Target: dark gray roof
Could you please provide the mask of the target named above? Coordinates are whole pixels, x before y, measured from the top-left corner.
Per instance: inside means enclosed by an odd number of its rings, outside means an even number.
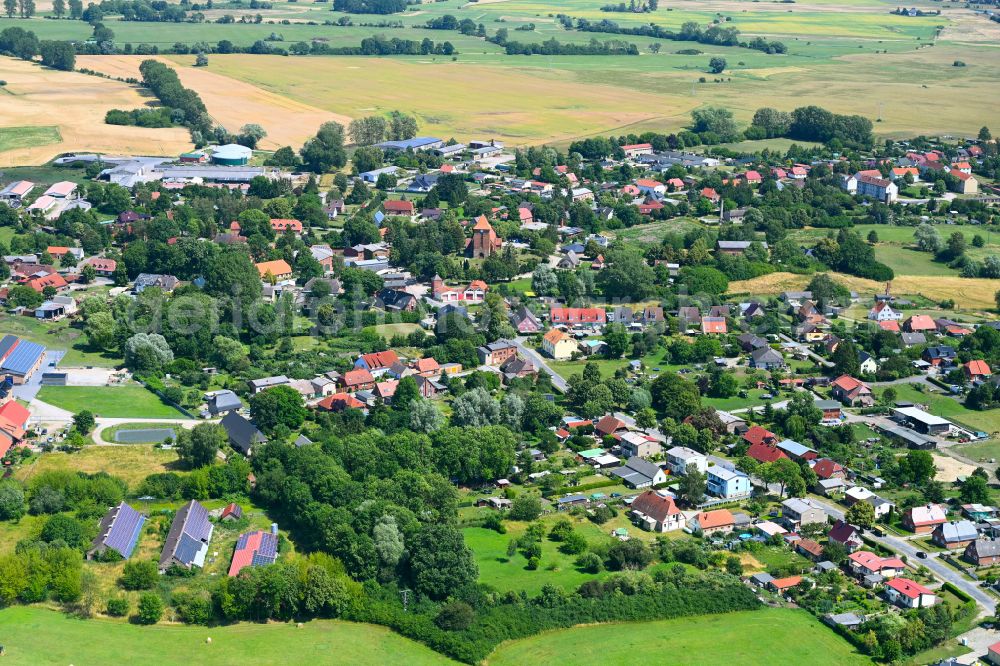
[[[240,409],[243,405],[239,397],[233,392],[229,390],[223,390],[210,397],[207,403],[208,411],[213,414],[219,414]]]
[[[267,442],[266,436],[247,419],[235,412],[229,412],[220,422],[227,432],[231,446],[245,455],[249,453],[254,444]]]

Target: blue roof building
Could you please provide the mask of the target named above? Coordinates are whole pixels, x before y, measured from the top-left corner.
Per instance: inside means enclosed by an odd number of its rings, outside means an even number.
[[[130,557],[141,534],[146,518],[126,503],[122,502],[117,506],[110,509],[101,520],[97,537],[93,541],[91,549],[87,553],[88,559],[109,549],[116,551],[126,560]]]
[[[11,344],[0,366],[0,374],[6,374],[11,376],[15,384],[24,383],[37,369],[41,363],[46,349],[43,345],[16,338],[16,343]],[[0,346],[7,346],[11,336],[6,336],[0,344]]]
[[[432,150],[444,146],[444,140],[432,137],[415,137],[413,138],[404,140],[386,141],[376,145],[383,150],[398,151],[404,151],[408,150],[421,151]]]

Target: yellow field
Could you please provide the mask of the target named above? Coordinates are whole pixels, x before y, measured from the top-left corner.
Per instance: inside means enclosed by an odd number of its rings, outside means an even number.
[[[289,145],[297,148],[313,135],[321,124],[328,121],[336,121],[346,126],[350,118],[308,105],[290,98],[272,93],[245,82],[219,75],[208,68],[180,67],[164,58],[158,59],[176,68],[183,84],[197,91],[205,103],[212,118],[231,132],[236,132],[244,123],[259,123],[269,134],[260,144],[261,149],[274,149]],[[138,66],[149,56],[78,56],[77,66],[91,69],[119,77],[139,77]],[[291,68],[288,58],[282,58],[286,67]]]
[[[418,115],[421,133],[443,137],[501,139],[517,144],[553,143],[587,135],[605,134],[637,123],[656,119],[666,124],[672,115],[678,124],[698,102],[691,100],[673,102],[661,96],[619,86],[582,83],[560,70],[481,65],[463,63],[353,57],[314,57],[290,59],[278,56],[214,55],[208,68],[213,73],[244,81],[271,93],[352,118],[400,109]],[[205,96],[205,90],[188,78],[191,67],[180,67],[180,78]],[[179,64],[190,65],[194,59],[182,56],[170,58]]]
[[[935,301],[954,299],[958,307],[970,309],[995,309],[994,295],[1000,288],[1000,279],[974,279],[951,276],[896,276],[891,285],[893,294],[906,295],[920,295]],[[812,277],[784,272],[777,272],[747,281],[730,282],[729,289],[730,293],[750,293],[756,295],[774,295],[785,291],[802,289]],[[833,273],[834,277],[846,287],[864,296],[884,292],[886,284],[843,274]]]
[[[0,79],[8,82],[0,91],[0,126],[8,127],[55,126],[62,141],[0,152],[0,167],[41,164],[64,152],[77,151],[99,151],[113,153],[173,155],[191,147],[187,130],[181,128],[155,129],[106,125],[103,121],[107,110],[113,108],[136,108],[150,102],[134,88],[119,82],[81,74],[44,69],[40,66],[12,58],[2,57],[0,61]]]

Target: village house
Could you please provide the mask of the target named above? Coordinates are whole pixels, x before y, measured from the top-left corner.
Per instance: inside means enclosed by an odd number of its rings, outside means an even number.
[[[666,482],[666,476],[663,470],[657,464],[638,457],[632,457],[627,460],[624,466],[611,470],[612,475],[621,479],[624,484],[631,488],[638,489],[661,485]]]
[[[619,435],[621,449],[623,455],[630,457],[651,458],[660,455],[663,450],[662,445],[655,439],[647,435],[636,432],[627,432]]]
[[[841,375],[831,383],[831,396],[845,405],[851,407],[855,406],[868,407],[875,403],[870,387],[863,382],[847,375]]]
[[[849,554],[848,563],[850,570],[859,577],[877,575],[887,579],[894,578],[906,571],[906,564],[897,557],[882,557],[872,552],[861,550]]]
[[[749,476],[741,472],[716,465],[708,468],[706,475],[706,488],[707,492],[717,497],[729,500],[746,498],[750,496],[752,489]]]
[[[516,310],[512,311],[510,316],[512,325],[519,333],[526,334],[536,333],[541,330],[542,326],[536,316],[525,306],[522,306]]]
[[[573,339],[563,331],[554,327],[544,335],[542,341],[542,351],[553,359],[560,360],[570,359],[577,350],[577,346]]]
[[[735,520],[733,514],[727,509],[719,509],[698,513],[691,521],[689,525],[692,530],[699,531],[706,535],[718,532],[731,530],[735,525]]]
[[[284,282],[292,279],[293,273],[291,266],[283,259],[261,262],[255,264],[262,281],[269,281]]]
[[[497,366],[501,366],[509,360],[517,355],[517,347],[512,341],[502,339],[482,346],[477,349],[479,360],[482,365]]]
[[[897,577],[886,582],[885,587],[886,600],[895,605],[905,608],[921,608],[933,606],[937,601],[936,595],[928,588],[907,578]]]
[[[935,504],[929,504],[908,508],[902,512],[901,521],[904,528],[912,532],[923,534],[924,533],[931,533],[937,526],[947,522],[946,511],[942,506]]]
[[[963,556],[966,560],[978,567],[993,566],[1000,562],[1000,539],[977,539],[966,546]]]
[[[686,521],[683,514],[677,507],[672,497],[660,494],[654,491],[646,491],[635,498],[630,507],[631,514],[637,524],[647,530],[655,532],[665,532],[684,529]]]
[[[603,308],[561,307],[552,306],[550,310],[549,318],[552,326],[559,326],[597,328],[605,326],[607,319],[607,313]]]
[[[932,541],[939,546],[952,550],[959,549],[964,549],[978,538],[979,534],[974,523],[967,520],[960,520],[941,523],[935,526],[932,533]]]
[[[800,498],[790,498],[782,501],[782,522],[790,529],[795,530],[810,524],[825,524],[828,518],[822,507],[808,499]]]
[[[669,449],[666,453],[666,464],[671,473],[675,475],[682,475],[686,473],[689,468],[692,464],[699,473],[705,473],[708,468],[707,458],[705,454],[686,447],[676,446]]]
[[[861,531],[857,528],[841,520],[836,520],[828,534],[829,542],[841,544],[849,554],[861,548],[864,544],[861,535]]]

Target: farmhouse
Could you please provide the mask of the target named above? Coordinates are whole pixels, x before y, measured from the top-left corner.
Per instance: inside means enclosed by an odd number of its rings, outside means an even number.
[[[975,524],[967,520],[958,520],[939,524],[934,527],[932,535],[932,541],[939,546],[952,550],[966,547],[978,538],[978,533]]]
[[[925,505],[912,507],[903,511],[901,521],[904,528],[916,533],[931,533],[937,526],[947,522],[946,512],[940,505],[934,504],[929,504]]]

